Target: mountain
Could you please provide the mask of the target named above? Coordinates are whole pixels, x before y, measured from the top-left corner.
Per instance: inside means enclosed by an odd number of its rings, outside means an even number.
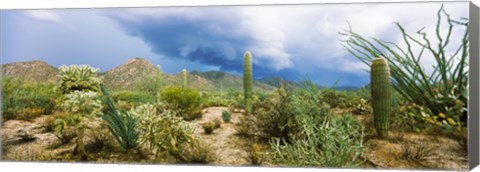
[[[213,71],[201,72],[195,70],[191,72],[192,75],[204,78],[210,81],[213,86],[213,87],[218,89],[221,87],[226,90],[231,89],[243,89],[243,77],[241,76],[231,74],[221,71]],[[253,83],[254,89],[256,89],[268,91],[275,89],[275,87],[266,83],[264,83],[258,80],[254,80]]]
[[[137,85],[137,83],[141,82],[145,77],[154,76],[156,68],[153,64],[146,60],[142,58],[131,58],[127,62],[108,71],[103,75],[103,81],[106,87],[113,90],[118,90],[131,89]]]
[[[103,78],[103,82],[107,88],[114,91],[123,90],[135,90],[144,85],[151,84],[156,73],[157,67],[150,62],[142,58],[132,58],[124,63],[105,72],[100,73],[99,76]],[[221,71],[212,71],[202,72],[194,70],[188,73],[188,87],[203,91],[214,91],[222,89],[226,90],[230,89],[243,90],[243,77]],[[11,76],[38,82],[55,81],[59,81],[59,70],[43,61],[32,61],[30,62],[20,62],[2,65],[2,72],[4,76]],[[253,81],[254,89],[258,91],[271,91],[283,84],[287,84],[296,87],[301,87],[301,83],[284,80],[280,77],[267,77]],[[166,86],[171,85],[181,86],[181,73],[169,74],[161,72],[162,85]],[[335,88],[339,90],[350,90],[357,89],[354,87],[342,86]],[[320,85],[319,88],[325,88]]]
[[[142,58],[132,58],[123,64],[112,69],[108,71],[103,74],[103,81],[106,87],[112,90],[133,90],[137,89],[143,85],[141,84],[148,84],[154,82],[153,79],[155,78],[157,67],[150,62]],[[192,88],[205,91],[214,89],[211,82],[204,78],[197,76],[189,76],[187,81],[190,88]],[[181,86],[181,73],[171,74],[167,74],[162,72],[160,77],[161,81],[164,86],[174,85]]]
[[[29,62],[19,62],[1,65],[2,69],[2,76],[6,76],[17,77],[30,81],[42,83],[45,83],[49,81],[59,81],[59,70],[56,68],[42,61],[31,61]]]
[[[266,77],[258,80],[260,82],[270,85],[274,87],[279,87],[285,84],[288,85],[296,87],[299,87],[299,83],[286,80],[278,76],[274,76],[270,77]]]

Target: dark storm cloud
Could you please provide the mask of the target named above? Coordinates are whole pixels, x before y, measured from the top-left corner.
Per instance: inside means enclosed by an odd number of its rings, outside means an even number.
[[[184,59],[208,65],[218,66],[221,70],[230,71],[242,72],[243,68],[243,53],[256,44],[255,38],[247,32],[242,30],[241,17],[238,13],[229,8],[217,9],[210,9],[206,8],[201,10],[201,16],[197,17],[195,11],[192,13],[184,13],[177,15],[175,11],[160,14],[152,13],[145,15],[133,13],[132,15],[138,15],[142,17],[129,18],[128,16],[118,15],[120,11],[109,11],[104,14],[114,20],[120,27],[124,31],[131,36],[138,37],[148,44],[154,53],[173,59]],[[270,65],[266,64],[268,61],[252,52],[255,58],[254,68],[260,73],[271,73]]]

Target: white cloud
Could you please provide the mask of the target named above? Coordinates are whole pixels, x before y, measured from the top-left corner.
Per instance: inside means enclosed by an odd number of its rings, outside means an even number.
[[[61,18],[56,12],[48,10],[26,10],[21,12],[28,17],[34,20],[50,22],[60,24],[63,22]]]

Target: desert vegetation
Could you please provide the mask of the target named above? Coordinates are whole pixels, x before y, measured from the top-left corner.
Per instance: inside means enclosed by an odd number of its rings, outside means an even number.
[[[445,49],[449,42],[451,29],[442,35],[437,24],[437,45],[432,45],[425,32],[419,31],[420,40],[397,24],[399,30],[408,46],[403,48],[398,45],[378,39],[368,39],[356,33],[350,28],[340,33],[346,38],[342,43],[348,51],[369,66],[371,83],[355,90],[339,90],[334,87],[321,87],[309,80],[300,82],[262,83],[254,79],[255,71],[251,66],[256,53],[244,52],[243,77],[234,77],[222,72],[203,73],[184,69],[176,75],[170,75],[162,72],[160,66],[153,66],[142,61],[138,78],[129,79],[114,71],[122,71],[122,66],[104,74],[89,65],[59,67],[58,79],[45,82],[27,80],[17,76],[2,77],[2,159],[12,161],[82,162],[117,163],[237,165],[314,167],[389,168],[424,168],[464,170],[468,168],[466,131],[467,125],[468,30],[465,34],[455,54],[446,54]],[[437,60],[433,72],[427,74],[419,61],[425,50]],[[438,11],[439,21],[447,21],[450,27],[466,27],[468,22],[452,20],[443,8]],[[133,68],[137,59],[129,62],[127,66]],[[422,53],[416,54],[412,50],[415,45]],[[151,72],[145,70],[150,65]]]

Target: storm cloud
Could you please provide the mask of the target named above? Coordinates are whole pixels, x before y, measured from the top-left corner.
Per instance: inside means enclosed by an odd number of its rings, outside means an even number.
[[[243,54],[249,50],[253,56],[253,69],[255,78],[280,76],[285,79],[297,81],[308,77],[321,85],[331,86],[338,81],[338,85],[362,86],[369,83],[368,67],[344,49],[340,40],[346,39],[338,33],[350,27],[357,33],[366,37],[374,37],[404,46],[400,32],[394,23],[399,22],[411,34],[424,27],[430,38],[435,38],[436,13],[442,3],[431,2],[427,3],[383,3],[349,4],[287,5],[259,6],[231,6],[185,7],[80,9],[29,11],[2,11],[1,48],[2,63],[35,60],[43,60],[56,66],[64,64],[89,64],[106,71],[125,62],[129,58],[142,57],[161,67],[168,73],[177,73],[183,68],[190,70],[221,70],[236,74],[243,74]],[[453,19],[468,17],[468,2],[444,2],[445,9]],[[464,30],[460,29],[452,32],[450,45],[458,45]],[[420,60],[427,70],[432,70],[435,60],[427,55]],[[443,22],[441,30],[446,30],[447,26]],[[446,49],[449,53],[456,49]]]

